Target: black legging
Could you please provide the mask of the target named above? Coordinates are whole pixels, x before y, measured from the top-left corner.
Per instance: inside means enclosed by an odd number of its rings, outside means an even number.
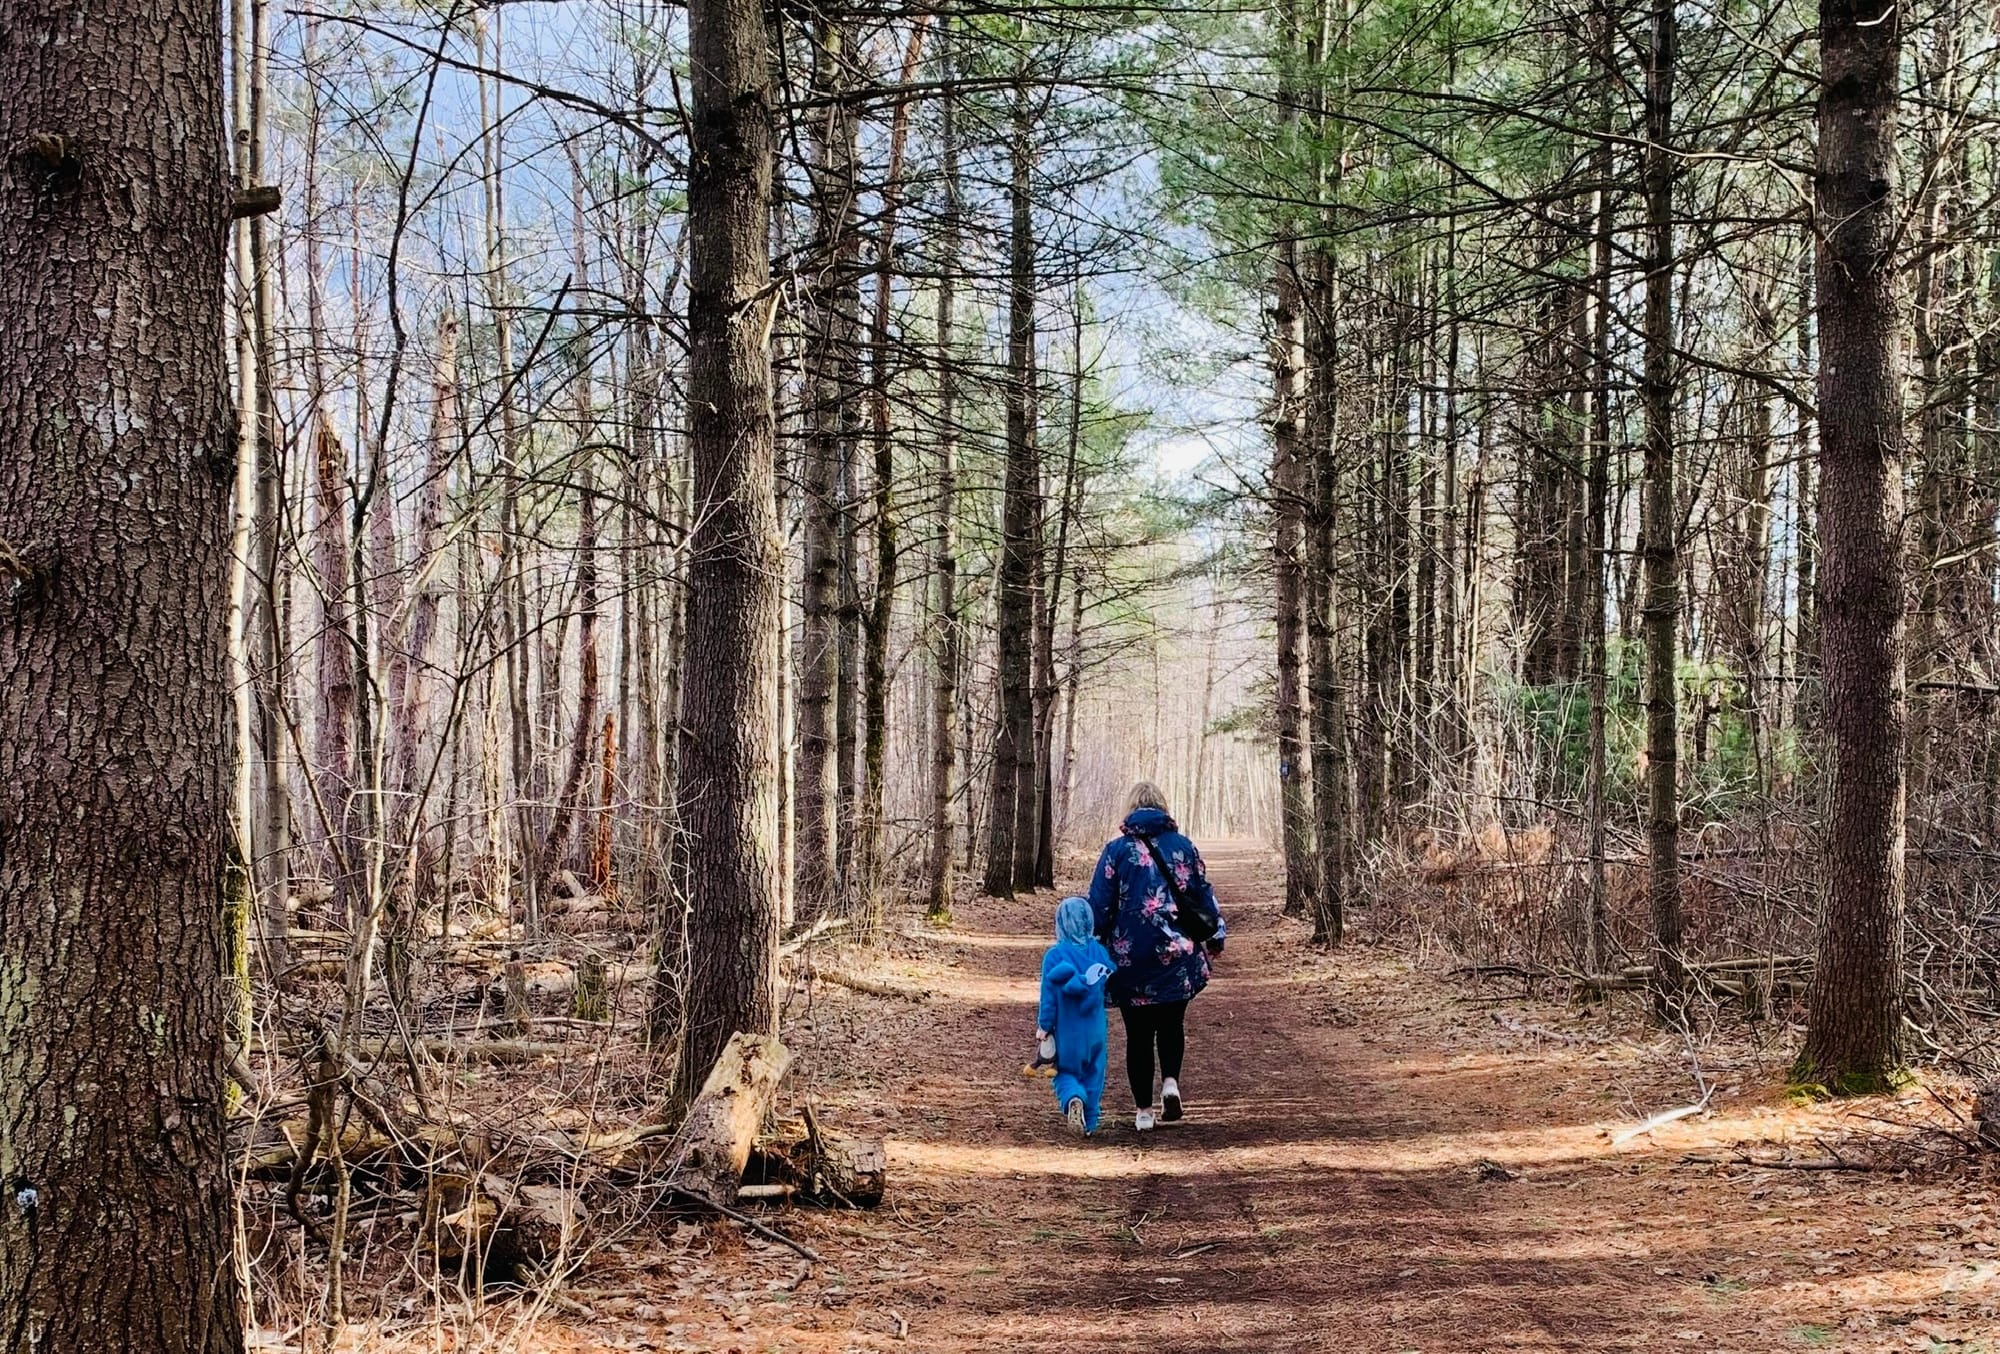
[[[1128,1079],[1136,1108],[1149,1108],[1153,1100],[1154,1053],[1156,1042],[1162,1077],[1177,1079],[1181,1069],[1185,1048],[1184,1021],[1188,1001],[1178,1002],[1119,1007],[1126,1033],[1126,1055]]]

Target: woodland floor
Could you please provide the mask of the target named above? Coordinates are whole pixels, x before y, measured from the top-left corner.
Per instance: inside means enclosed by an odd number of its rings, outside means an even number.
[[[1987,1167],[1922,1149],[1945,1138],[1912,1125],[1951,1123],[1952,1092],[1921,1085],[1899,1099],[1810,1108],[1785,1097],[1783,1033],[1739,1028],[1703,1042],[1698,1056],[1715,1093],[1710,1110],[1621,1142],[1618,1133],[1695,1097],[1687,1043],[1648,1030],[1632,1006],[1586,1009],[1458,979],[1366,938],[1329,957],[1308,948],[1302,926],[1279,915],[1276,864],[1261,845],[1223,843],[1208,852],[1232,936],[1215,981],[1190,1010],[1186,1121],[1141,1137],[1133,1132],[1116,1017],[1104,1128],[1088,1142],[1065,1134],[1044,1082],[1022,1078],[1051,896],[967,904],[947,931],[907,931],[870,961],[873,976],[927,990],[922,1002],[817,985],[794,999],[786,1031],[800,1058],[790,1090],[844,1129],[888,1138],[891,1204],[874,1213],[771,1211],[765,1219],[822,1253],[818,1267],[723,1224],[628,1236],[595,1252],[555,1312],[488,1312],[481,1346],[556,1351],[689,1350],[726,1352],[1197,1351],[1980,1349],[2000,1350],[2000,1207]],[[1756,1167],[1741,1161],[1828,1161],[1825,1146],[1887,1167],[1863,1171]],[[426,1339],[356,1345],[369,1349],[472,1347],[434,1330]]]

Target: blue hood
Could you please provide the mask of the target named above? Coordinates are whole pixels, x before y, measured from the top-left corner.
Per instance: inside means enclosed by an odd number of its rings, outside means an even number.
[[[1156,837],[1164,833],[1173,833],[1179,830],[1176,822],[1166,811],[1154,808],[1142,808],[1129,813],[1122,825],[1123,831],[1144,837]]]
[[[1056,911],[1056,933],[1059,941],[1074,944],[1080,944],[1091,940],[1094,932],[1094,916],[1089,904],[1084,898],[1072,896],[1062,900]]]

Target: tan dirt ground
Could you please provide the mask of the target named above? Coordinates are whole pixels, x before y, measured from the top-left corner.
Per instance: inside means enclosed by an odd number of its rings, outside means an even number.
[[[822,1252],[818,1267],[723,1224],[627,1238],[601,1249],[543,1320],[495,1309],[481,1325],[495,1345],[555,1352],[651,1350],[730,1354],[1021,1351],[1283,1354],[1293,1351],[2000,1349],[2000,1216],[1981,1166],[1956,1163],[1864,1172],[1755,1168],[1734,1158],[1825,1160],[1824,1141],[1851,1159],[1910,1149],[1909,1122],[1949,1117],[1940,1093],[1815,1108],[1785,1098],[1781,1039],[1760,1053],[1746,1036],[1701,1050],[1712,1110],[1620,1143],[1614,1134],[1695,1097],[1686,1043],[1648,1030],[1632,1008],[1583,1010],[1442,976],[1389,946],[1358,943],[1330,956],[1312,951],[1302,925],[1279,916],[1277,864],[1260,844],[1217,843],[1208,860],[1232,933],[1215,981],[1190,1010],[1185,1122],[1135,1135],[1115,1016],[1104,1128],[1089,1142],[1066,1135],[1044,1083],[1022,1078],[1053,895],[967,905],[947,931],[911,931],[871,961],[872,976],[929,991],[919,1003],[818,985],[793,999],[786,1030],[800,1057],[792,1091],[839,1128],[888,1138],[892,1205],[874,1213],[768,1212],[766,1220]],[[407,1348],[471,1348],[438,1332]]]

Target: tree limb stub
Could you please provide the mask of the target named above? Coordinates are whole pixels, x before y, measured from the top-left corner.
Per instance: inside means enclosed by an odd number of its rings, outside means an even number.
[[[280,189],[274,185],[258,185],[238,188],[233,192],[230,215],[233,221],[265,215],[277,211],[282,201]]]

